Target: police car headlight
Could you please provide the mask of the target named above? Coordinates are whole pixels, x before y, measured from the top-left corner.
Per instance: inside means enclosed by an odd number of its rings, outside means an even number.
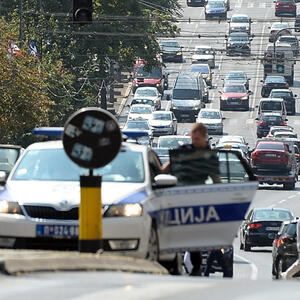
[[[137,203],[128,203],[130,204],[111,205],[104,214],[104,217],[137,217],[142,215],[143,209],[141,205]]]
[[[181,50],[180,52],[177,52],[177,55],[182,55],[182,54]]]
[[[11,202],[3,200],[0,200],[0,213],[14,214],[18,214],[23,215],[21,208],[17,202]]]

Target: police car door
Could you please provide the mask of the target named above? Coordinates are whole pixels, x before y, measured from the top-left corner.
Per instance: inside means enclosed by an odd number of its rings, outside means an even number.
[[[170,188],[156,190],[157,201],[159,201],[160,208],[157,212],[157,231],[159,238],[160,253],[202,249],[210,249],[231,246],[239,227],[248,209],[257,189],[257,181],[251,181],[254,177],[237,155],[227,151],[218,153],[219,166],[221,183],[213,184],[209,177],[205,182],[205,184],[191,185],[186,184]],[[202,155],[209,155],[207,152]]]

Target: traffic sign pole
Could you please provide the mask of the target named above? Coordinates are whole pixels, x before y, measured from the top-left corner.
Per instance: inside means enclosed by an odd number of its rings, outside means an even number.
[[[81,199],[79,213],[79,252],[92,252],[94,253],[103,248],[102,237],[102,212],[101,189],[101,184],[102,180],[101,176],[95,176],[91,175],[85,176],[80,176],[80,181]]]

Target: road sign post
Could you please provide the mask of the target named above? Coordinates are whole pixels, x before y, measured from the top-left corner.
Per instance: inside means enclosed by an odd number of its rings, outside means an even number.
[[[121,147],[121,139],[122,135],[118,123],[112,114],[99,108],[83,108],[71,116],[65,125],[63,135],[63,143],[65,151],[69,158],[75,163],[83,168],[89,169],[89,175],[80,175],[81,201],[79,211],[79,252],[95,252],[102,248],[102,212],[101,189],[102,177],[99,175],[95,176],[92,170],[105,166],[113,160],[119,152]]]

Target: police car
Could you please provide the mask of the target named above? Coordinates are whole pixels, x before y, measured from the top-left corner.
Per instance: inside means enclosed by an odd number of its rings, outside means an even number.
[[[176,186],[177,178],[171,175],[160,174],[160,162],[154,151],[148,147],[132,143],[123,142],[121,151],[111,163],[93,172],[102,175],[103,227],[104,251],[113,251],[137,257],[154,259],[165,263],[169,269],[176,269],[180,263],[181,251],[208,248],[218,248],[231,245],[237,230],[254,196],[257,186],[257,182],[245,182],[191,186]],[[72,248],[77,248],[78,228],[78,210],[80,198],[79,176],[88,172],[71,162],[65,153],[61,141],[48,141],[33,144],[27,148],[12,170],[0,195],[0,246],[5,247]],[[0,173],[0,181],[5,182],[5,175]]]

